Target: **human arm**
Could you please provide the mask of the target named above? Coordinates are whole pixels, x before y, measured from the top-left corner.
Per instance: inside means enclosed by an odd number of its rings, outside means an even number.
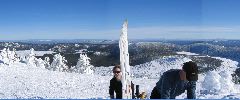
[[[114,99],[114,88],[112,80],[110,80],[109,93],[111,99]]]
[[[161,80],[160,78],[159,86],[162,88],[157,87],[158,91],[161,91],[159,95],[161,96],[161,99],[170,99],[171,85],[170,81],[168,80],[166,76],[163,75]]]

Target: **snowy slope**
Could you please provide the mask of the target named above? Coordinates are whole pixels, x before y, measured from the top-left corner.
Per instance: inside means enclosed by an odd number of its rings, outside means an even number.
[[[26,66],[26,64],[18,63],[16,63],[11,66],[9,66],[1,65],[0,74],[0,87],[1,85],[0,94],[0,98],[6,98],[10,99],[23,98],[81,98],[79,99],[88,98],[109,98],[108,95],[109,80],[113,77],[111,76],[89,75],[85,74],[71,73],[52,71],[35,67],[34,69],[32,66]],[[140,85],[149,84],[147,83],[155,84],[156,80],[149,80],[150,82],[146,81],[143,79],[135,79],[137,84],[138,82]],[[143,90],[144,88],[140,89]],[[151,88],[153,87],[148,87]]]
[[[108,91],[109,84],[109,80],[112,78],[112,74],[111,70],[113,66],[109,67],[95,67],[94,71],[94,75],[80,74],[76,73],[72,73],[53,71],[38,67],[28,66],[24,63],[16,62],[8,66],[0,63],[0,98],[7,98],[11,99],[22,98],[78,98],[82,99],[87,98],[109,98]],[[227,59],[216,57],[217,58],[223,60],[221,67],[215,71],[209,72],[205,74],[201,74],[199,80],[197,84],[197,98],[206,99],[236,98],[240,99],[240,86],[234,84],[230,81],[228,81],[232,79],[229,76],[232,72],[237,66],[238,62]],[[167,70],[172,68],[176,68],[180,69],[183,62],[191,60],[190,59],[182,56],[170,56],[159,59],[143,64],[132,67],[133,75],[133,83],[140,85],[140,91],[143,92],[143,91],[147,92],[149,98],[149,96],[151,91],[155,84],[159,79],[160,75]],[[176,97],[180,99],[186,97],[186,93]]]
[[[197,98],[206,99],[217,99],[226,98],[224,99],[231,98],[240,98],[240,86],[235,84],[231,81],[232,79],[231,75],[235,70],[237,68],[238,62],[223,58],[217,57],[212,57],[218,59],[219,59],[223,61],[218,69],[202,74],[199,75],[199,79],[197,83],[197,91],[196,89],[197,94]],[[141,91],[145,91],[150,95],[152,89],[155,85],[155,84],[159,79],[160,76],[166,71],[170,69],[181,69],[181,67],[183,63],[192,60],[188,58],[183,56],[167,56],[169,57],[164,57],[160,59],[155,60],[140,65],[132,66],[133,76],[135,78],[139,78],[144,80],[145,81],[150,82],[146,84],[140,84],[140,87],[144,87],[145,88]],[[111,70],[110,70],[113,66],[109,68],[107,67],[101,67],[96,69],[95,74],[105,75],[103,76],[111,75]],[[177,97],[178,99],[185,98],[186,98],[186,93]],[[180,54],[193,55],[192,53],[191,53],[183,52]],[[136,84],[138,84],[138,82],[134,81],[132,81]],[[106,73],[101,73],[104,72]],[[208,76],[210,77],[205,77]]]
[[[38,67],[32,68],[31,66],[27,66],[24,64],[18,63],[11,66],[1,66],[0,73],[0,87],[1,85],[0,94],[0,98],[105,98],[103,97],[107,95],[108,90],[107,89],[109,84],[108,79],[109,81],[110,76],[89,75],[73,73],[67,73],[63,72],[51,71],[45,69],[37,68]]]
[[[170,69],[181,69],[184,62],[190,61],[192,60],[188,58],[183,56],[168,56],[160,59],[153,60],[153,61],[138,65],[134,66],[131,67],[132,75],[133,73],[132,77],[139,78],[155,79],[159,79],[160,76],[166,71]],[[114,66],[110,66],[110,68],[108,67],[97,67],[95,73],[96,74],[105,76],[108,75],[113,75],[111,69]]]

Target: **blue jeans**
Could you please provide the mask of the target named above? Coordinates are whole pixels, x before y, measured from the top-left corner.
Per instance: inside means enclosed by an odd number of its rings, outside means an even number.
[[[196,99],[196,92],[195,94],[196,88],[196,81],[189,81],[187,84],[186,90],[187,88],[187,98],[190,99]]]

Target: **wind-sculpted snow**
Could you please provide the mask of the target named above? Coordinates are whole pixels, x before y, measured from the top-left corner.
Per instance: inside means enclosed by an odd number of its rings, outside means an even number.
[[[232,79],[232,75],[236,69],[238,64],[238,62],[223,58],[218,57],[214,57],[214,58],[219,59],[223,61],[218,69],[211,71],[207,71],[209,72],[200,75],[200,78],[198,82],[199,83],[198,87],[199,98],[206,98],[206,96],[210,96],[207,98],[211,99],[216,98],[216,99],[225,98],[239,98],[239,96],[240,90],[239,85],[233,83]],[[224,97],[221,96],[225,95],[224,96]],[[234,94],[236,95],[233,95]]]

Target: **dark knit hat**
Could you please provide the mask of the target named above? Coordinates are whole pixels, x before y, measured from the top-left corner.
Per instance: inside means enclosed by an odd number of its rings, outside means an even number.
[[[187,62],[185,62],[182,68],[186,73],[186,77],[188,81],[197,81],[198,79],[198,69],[197,64],[191,61]]]

